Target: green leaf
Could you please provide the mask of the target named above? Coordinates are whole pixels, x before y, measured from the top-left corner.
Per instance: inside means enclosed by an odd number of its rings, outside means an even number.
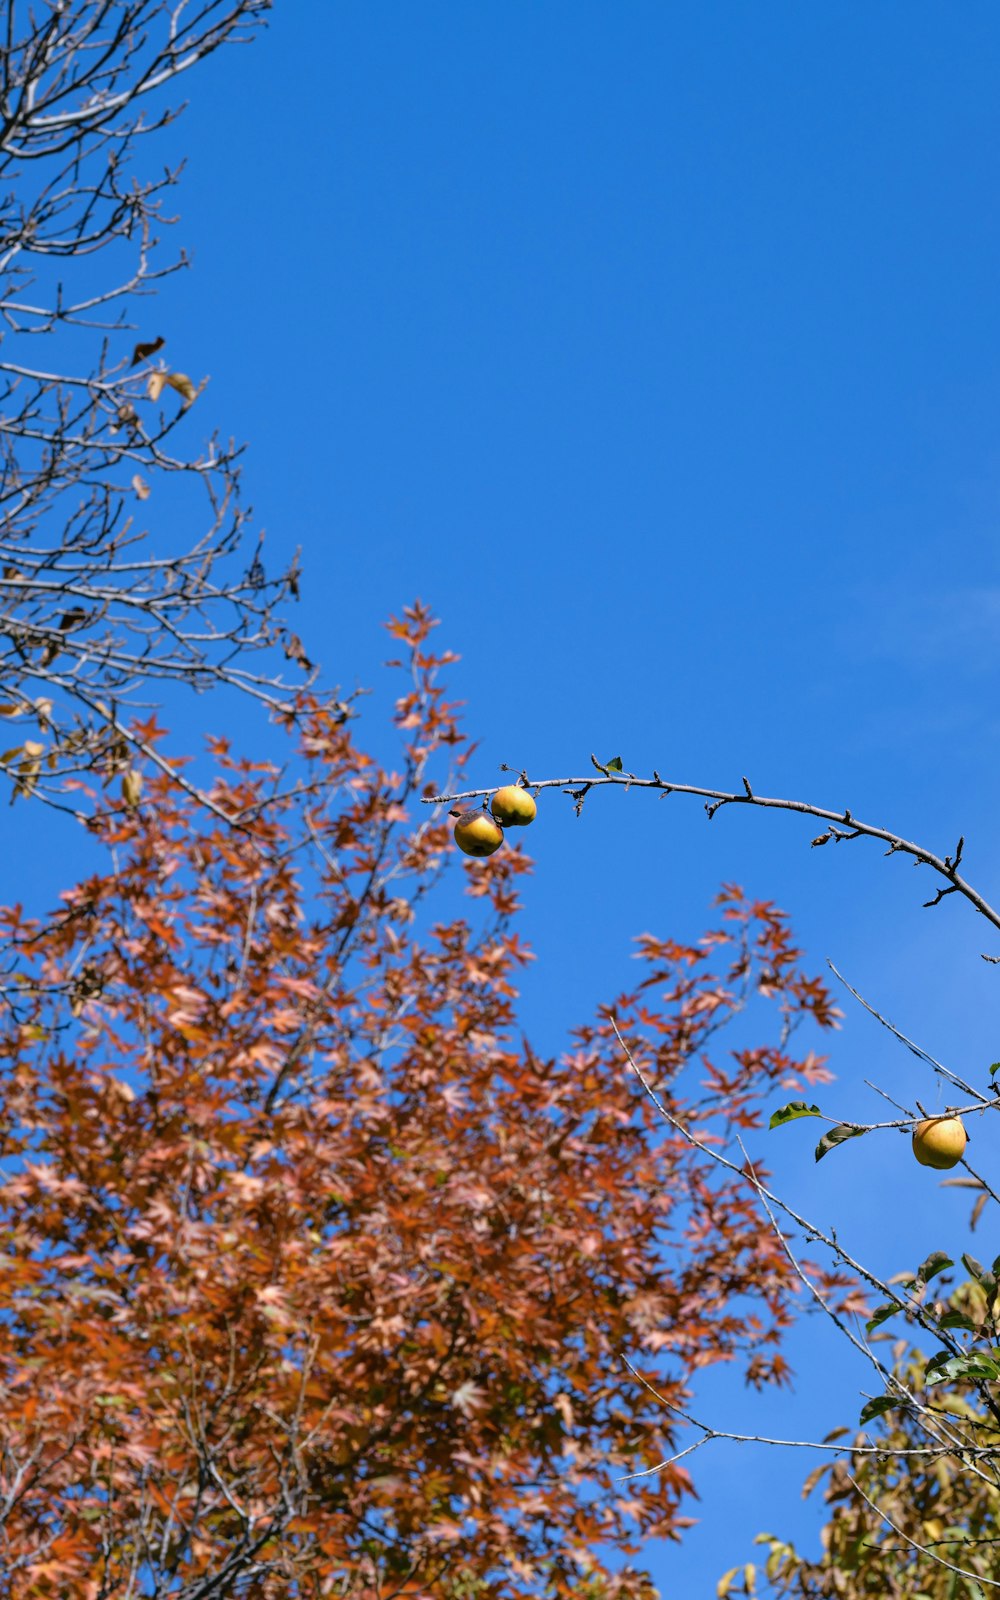
[[[972,1277],[978,1281],[981,1281],[985,1270],[981,1263],[975,1257],[970,1254],[963,1254],[961,1258],[963,1265]]]
[[[863,1426],[868,1422],[881,1415],[897,1407],[902,1403],[900,1396],[883,1395],[868,1401],[862,1409],[859,1418],[859,1425]]]
[[[927,1363],[924,1376],[925,1385],[929,1387],[945,1382],[961,1379],[971,1382],[992,1382],[1000,1378],[1000,1364],[991,1356],[982,1351],[972,1351],[952,1356],[946,1350],[939,1353]]]
[[[615,756],[611,760],[604,764],[598,761],[595,755],[591,753],[591,760],[594,767],[600,772],[606,775],[613,772],[623,772],[622,760],[620,756]]]
[[[774,1129],[795,1120],[806,1117],[823,1115],[817,1105],[807,1105],[804,1101],[798,1100],[789,1103],[772,1114],[769,1123],[769,1129]]]
[[[979,1331],[976,1323],[964,1313],[959,1311],[949,1311],[937,1319],[937,1326],[944,1329],[960,1328],[975,1333]]]
[[[901,1312],[904,1308],[897,1302],[888,1302],[878,1306],[866,1323],[866,1331],[870,1334],[883,1323],[893,1316]]]
[[[955,1358],[954,1355],[950,1354],[950,1350],[938,1350],[938,1354],[931,1355],[930,1362],[926,1363],[925,1369],[925,1373],[933,1373],[941,1366],[946,1366],[948,1362],[954,1362]]]
[[[992,1063],[989,1069],[989,1073],[991,1077],[996,1075],[997,1072],[1000,1071],[1000,1061]]]
[[[847,1140],[860,1136],[869,1130],[865,1128],[844,1123],[834,1126],[819,1142],[815,1151],[815,1161],[819,1161],[834,1148]]]
[[[917,1284],[927,1284],[936,1276],[955,1264],[943,1251],[932,1251],[917,1270],[916,1279]]]

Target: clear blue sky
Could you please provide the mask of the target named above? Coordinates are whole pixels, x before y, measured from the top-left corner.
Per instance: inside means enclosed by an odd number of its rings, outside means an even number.
[[[855,811],[945,851],[965,832],[969,873],[987,892],[997,880],[1000,432],[1000,15],[994,5],[649,3],[415,4],[410,0],[278,0],[271,29],[253,48],[222,54],[188,85],[192,106],[170,140],[188,159],[175,235],[194,255],[194,271],[168,282],[150,315],[178,367],[212,378],[202,417],[249,441],[245,485],[276,560],[301,543],[306,565],[300,631],[332,680],[373,683],[387,648],[379,621],[418,594],[444,619],[440,637],[463,655],[454,680],[481,748],[475,774],[488,784],[504,759],[543,777],[587,771],[590,750],[685,781],[800,795]],[[810,824],[734,810],[708,826],[697,802],[594,795],[582,820],[548,799],[530,841],[537,859],[526,930],[539,956],[526,981],[526,1017],[538,1044],[557,1049],[569,1026],[628,983],[634,933],[698,935],[719,881],[732,878],[786,906],[815,963],[828,954],[911,1034],[976,1078],[997,1055],[1000,971],[978,960],[990,932],[954,898],[928,913],[929,879],[863,843],[809,852]],[[913,1165],[901,1139],[863,1140],[814,1169],[809,1126],[776,1134],[766,1150],[790,1196],[889,1273],[914,1264],[933,1246],[962,1246],[968,1203]],[[653,1552],[653,1570],[667,1595],[710,1595],[721,1569],[749,1555],[754,1530],[810,1532],[795,1491],[810,1462],[718,1450],[701,1461],[702,1525],[682,1548]],[[793,1401],[760,1400],[713,1378],[704,1392],[719,1424],[820,1431],[856,1416],[860,1375],[812,1322],[792,1342],[803,1385]],[[851,1009],[832,1052],[839,1085],[824,1097],[843,1116],[876,1116],[864,1076],[936,1104],[936,1088],[863,1014]],[[1000,1246],[985,1218],[976,1249],[989,1260]]]

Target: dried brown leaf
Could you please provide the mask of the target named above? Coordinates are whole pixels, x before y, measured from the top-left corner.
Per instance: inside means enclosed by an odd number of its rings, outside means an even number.
[[[135,345],[130,365],[135,366],[147,360],[157,353],[165,344],[165,337],[159,336],[153,340],[146,342],[140,342]]]

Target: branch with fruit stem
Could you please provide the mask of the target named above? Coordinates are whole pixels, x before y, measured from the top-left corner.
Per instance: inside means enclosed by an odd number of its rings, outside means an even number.
[[[940,1332],[926,1321],[923,1309],[918,1302],[895,1293],[888,1284],[848,1253],[836,1238],[797,1212],[776,1194],[760,1183],[753,1171],[734,1162],[714,1145],[701,1140],[665,1106],[636,1060],[633,1052],[620,1031],[615,1019],[611,1018],[611,1026],[620,1045],[627,1063],[658,1115],[684,1139],[733,1176],[750,1181],[759,1199],[768,1201],[808,1238],[826,1247],[834,1258],[884,1296],[901,1301],[901,1309],[908,1311],[926,1331]],[[888,1377],[887,1369],[855,1337],[843,1324],[838,1322],[848,1338],[874,1365],[884,1379]],[[938,1334],[948,1343],[947,1336]]]
[[[745,1177],[751,1184],[802,1283],[841,1334],[870,1363],[885,1386],[886,1393],[892,1393],[918,1417],[942,1455],[949,1455],[962,1461],[976,1476],[986,1478],[982,1467],[974,1457],[981,1455],[992,1464],[996,1458],[996,1446],[976,1447],[961,1431],[961,1419],[950,1414],[942,1414],[926,1403],[885,1366],[866,1339],[856,1334],[811,1280],[793,1252],[778,1222],[777,1212],[783,1213],[805,1236],[825,1246],[833,1256],[942,1343],[948,1352],[961,1353],[953,1335],[911,1292],[916,1283],[894,1289],[846,1251],[833,1231],[829,1233],[804,1217],[761,1182],[740,1140],[744,1163],[741,1168],[716,1147],[704,1143],[663,1105],[612,1017],[611,1025],[627,1062],[648,1099],[665,1122],[731,1174]],[[732,1435],[685,1415],[685,1420],[700,1430],[702,1438],[652,1469],[653,1473],[714,1439],[736,1438],[742,1441],[780,1444],[786,1441],[749,1435]],[[974,1384],[987,1409],[995,1416],[997,1407],[986,1385]],[[809,1441],[787,1441],[808,1448],[827,1448]],[[887,1456],[897,1453],[883,1444],[875,1452]],[[649,1476],[647,1471],[629,1477]],[[648,1387],[640,1373],[634,1375]]]
[[[925,905],[931,908],[949,894],[958,893],[1000,931],[1000,913],[957,871],[964,851],[964,837],[960,838],[953,854],[942,856],[889,830],[856,818],[849,808],[834,811],[805,801],[758,795],[744,776],[742,793],[673,782],[663,778],[655,768],[651,777],[642,777],[610,764],[602,764],[590,756],[598,776],[531,780],[524,771],[519,772],[520,784],[536,795],[545,789],[560,789],[574,800],[578,815],[589,790],[601,787],[640,788],[657,791],[662,797],[675,793],[700,797],[706,801],[705,809],[710,821],[722,806],[740,804],[813,816],[828,824],[826,831],[812,840],[812,846],[869,836],[887,845],[886,855],[907,854],[918,865],[926,865],[947,881]],[[495,786],[424,798],[424,804],[438,805],[489,798]],[[502,763],[502,772],[518,771]],[[983,956],[992,963],[1000,958]]]
[[[924,1120],[939,1121],[947,1118],[967,1116],[988,1108],[1000,1110],[1000,1097],[992,1100],[979,1100],[967,1106],[948,1107],[943,1111],[927,1112],[918,1100],[918,1111],[890,1121],[849,1124],[864,1132],[886,1130],[909,1131]],[[811,1112],[811,1116],[819,1120],[833,1124],[842,1124],[845,1119],[830,1116],[817,1110]]]

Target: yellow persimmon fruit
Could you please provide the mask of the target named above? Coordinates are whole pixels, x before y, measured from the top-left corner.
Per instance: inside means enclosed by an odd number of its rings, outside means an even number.
[[[493,795],[490,806],[494,818],[504,827],[527,825],[533,821],[538,811],[535,800],[524,787],[517,785],[509,785],[501,788]]]
[[[474,808],[463,812],[453,810],[450,814],[457,818],[453,830],[456,843],[463,852],[473,857],[487,857],[498,849],[503,842],[503,829],[483,808]]]
[[[923,1120],[914,1128],[912,1136],[913,1152],[919,1164],[941,1170],[955,1166],[963,1156],[967,1141],[967,1135],[961,1120],[953,1115]]]

